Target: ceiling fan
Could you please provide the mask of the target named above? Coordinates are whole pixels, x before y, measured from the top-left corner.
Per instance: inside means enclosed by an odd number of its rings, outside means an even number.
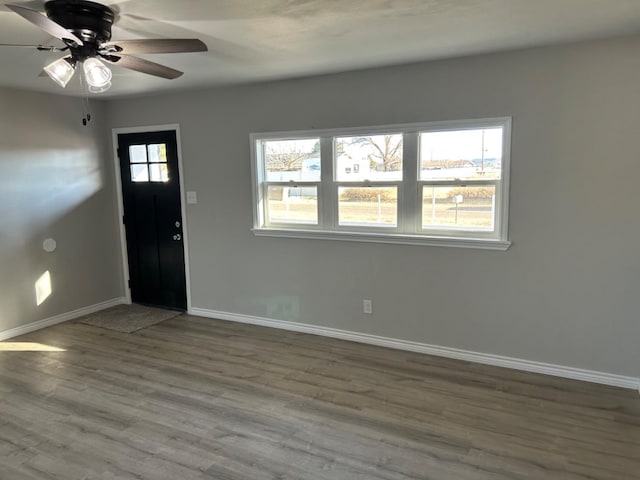
[[[67,56],[63,57],[44,67],[44,72],[64,89],[73,76],[77,65],[82,64],[85,78],[90,92],[95,93],[104,92],[111,87],[112,72],[102,61],[139,72],[168,79],[178,78],[183,72],[131,55],[136,54],[184,53],[207,51],[207,46],[198,39],[146,39],[111,41],[111,29],[115,19],[114,11],[105,5],[85,0],[49,0],[44,5],[46,16],[35,10],[21,6],[7,4],[6,7],[64,43],[65,47],[34,45],[30,46],[42,51],[69,52]],[[22,45],[0,44],[0,46],[28,46]]]

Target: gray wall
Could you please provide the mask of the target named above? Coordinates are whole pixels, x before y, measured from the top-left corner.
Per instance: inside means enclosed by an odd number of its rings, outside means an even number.
[[[640,230],[638,206],[640,115],[640,37],[490,55],[296,80],[114,101],[107,104],[110,127],[181,123],[186,187],[198,192],[199,204],[188,206],[193,307],[281,319],[632,376],[640,376],[640,309],[638,237]],[[506,252],[257,237],[250,232],[252,215],[249,146],[249,132],[342,127],[473,118],[513,116],[510,234],[514,246]],[[362,298],[373,299],[374,315],[362,315]]]
[[[123,287],[119,272],[119,246],[116,233],[111,165],[104,162],[109,151],[104,122],[104,105],[93,105],[93,120],[88,128],[81,125],[83,112],[82,99],[33,93],[0,88],[0,332],[121,296]],[[52,293],[40,306],[36,305],[35,283],[46,270],[50,272]],[[58,246],[54,253],[45,253],[41,242],[48,237],[56,239]]]

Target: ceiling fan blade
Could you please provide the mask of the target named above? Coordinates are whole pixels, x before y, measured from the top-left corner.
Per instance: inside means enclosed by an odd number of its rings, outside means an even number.
[[[7,8],[11,10],[48,33],[53,36],[63,41],[69,42],[73,42],[81,47],[83,44],[82,40],[65,28],[39,12],[28,8],[16,5],[6,4]]]
[[[21,44],[14,44],[0,43],[0,47],[10,47],[25,48],[29,48],[36,49],[40,51],[61,52],[67,50],[69,47],[59,47],[48,45]]]
[[[137,40],[127,40],[108,42],[101,45],[101,49],[105,50],[110,53],[137,54],[151,54],[174,53],[203,52],[208,50],[207,45],[198,39],[141,39]]]
[[[120,57],[111,55],[101,57],[106,61],[115,65],[147,74],[169,79],[174,79],[183,75],[183,72],[173,69],[169,67],[134,56],[124,55]]]

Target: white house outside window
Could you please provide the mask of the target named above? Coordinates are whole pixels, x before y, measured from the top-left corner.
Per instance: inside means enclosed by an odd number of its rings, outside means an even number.
[[[511,118],[498,118],[435,123],[408,124],[377,127],[251,134],[254,187],[254,233],[260,235],[470,247],[505,250],[509,245],[507,236]]]

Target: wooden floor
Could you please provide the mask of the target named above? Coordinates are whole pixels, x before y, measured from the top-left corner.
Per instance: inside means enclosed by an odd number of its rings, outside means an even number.
[[[365,480],[452,479],[528,479],[609,480],[640,479],[640,399],[637,392],[450,360],[291,332],[183,316],[130,335],[70,322],[0,343],[0,478],[4,480],[41,479],[202,479],[237,480],[290,479]],[[13,351],[18,342],[26,349],[28,341],[66,350],[41,352]]]

